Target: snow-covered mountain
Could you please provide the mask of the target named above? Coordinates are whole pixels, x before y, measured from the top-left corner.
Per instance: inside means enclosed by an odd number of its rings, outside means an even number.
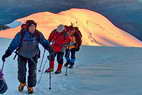
[[[11,22],[13,23],[7,24],[5,25],[9,27],[11,28],[14,28],[22,24],[23,23],[16,21]]]
[[[48,38],[49,35],[51,31],[57,27],[60,24],[70,25],[72,23],[75,25],[73,26],[78,26],[83,35],[83,45],[87,45],[106,46],[125,46],[136,47],[140,47],[142,46],[142,42],[137,39],[131,35],[124,31],[118,28],[114,25],[105,17],[97,12],[84,9],[71,9],[55,14],[56,13],[46,12],[41,12],[30,15],[23,18],[18,19],[14,22],[19,22],[24,23],[26,20],[31,19],[35,20],[38,24],[38,30],[39,30]],[[12,38],[14,37],[16,33],[20,31],[20,26],[18,26],[15,28],[8,29],[6,30],[0,31],[0,37],[8,38]]]
[[[70,70],[68,76],[65,76],[65,68],[63,68],[63,70],[62,74],[58,75],[52,74],[52,88],[50,91],[48,88],[49,83],[48,85],[49,80],[48,78],[48,74],[43,74],[42,80],[41,80],[40,84],[38,84],[35,90],[35,94],[33,95],[141,95],[142,93],[142,81],[141,83],[142,77],[142,57],[141,59],[142,49],[140,48],[135,48],[113,47],[95,47],[83,46],[80,51],[77,55],[77,61],[76,65],[74,69]],[[13,56],[12,56],[7,59],[4,70],[4,76],[8,85],[9,88],[5,95],[27,95],[26,88],[25,88],[23,93],[19,93],[17,90],[18,83],[17,78],[17,62],[13,60]],[[10,40],[2,39],[0,39],[0,43],[4,43],[0,48],[0,58],[9,44]],[[38,72],[38,80],[39,78],[41,73]],[[1,67],[2,63],[0,60],[0,65]],[[49,63],[47,63],[45,67],[47,67]],[[40,64],[40,59],[39,62],[38,67]],[[41,47],[42,52],[43,54],[43,50]],[[44,61],[45,63],[45,58]]]

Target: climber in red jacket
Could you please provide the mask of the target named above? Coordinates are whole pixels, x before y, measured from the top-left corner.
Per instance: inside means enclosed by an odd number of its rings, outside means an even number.
[[[66,27],[64,25],[60,25],[56,28],[58,29],[53,30],[50,35],[48,40],[50,41],[50,44],[53,49],[54,53],[50,58],[50,63],[49,61],[50,66],[49,67],[45,72],[53,72],[54,70],[54,62],[56,55],[57,57],[58,67],[55,73],[56,74],[57,74],[61,73],[62,69],[61,71],[63,63],[63,58],[65,50],[67,46],[70,42],[71,40],[69,34],[68,36],[68,32],[66,32]]]

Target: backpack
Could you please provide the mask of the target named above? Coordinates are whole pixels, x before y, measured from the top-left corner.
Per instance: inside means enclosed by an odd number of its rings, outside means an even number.
[[[77,47],[80,47],[82,43],[82,35],[78,27],[73,27],[77,30],[76,31],[74,35],[76,39]]]

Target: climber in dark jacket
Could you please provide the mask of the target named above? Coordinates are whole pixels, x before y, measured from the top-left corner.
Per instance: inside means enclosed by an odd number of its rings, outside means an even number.
[[[18,55],[18,79],[20,83],[19,87],[18,85],[18,89],[19,91],[23,91],[23,90],[26,85],[26,73],[27,69],[26,66],[27,64],[25,63],[28,63],[28,70],[29,68],[28,74],[29,72],[28,79],[28,85],[27,83],[28,91],[29,93],[33,93],[33,87],[37,86],[36,85],[36,77],[37,63],[40,53],[39,47],[39,43],[46,49],[51,53],[52,52],[52,48],[49,45],[49,44],[48,40],[45,39],[42,33],[37,30],[36,29],[37,25],[35,21],[31,20],[27,20],[25,25],[23,23],[21,31],[17,33],[15,37],[10,44],[10,45],[6,51],[2,58],[3,61],[5,61],[5,59],[11,55],[14,50],[16,50],[16,54]]]

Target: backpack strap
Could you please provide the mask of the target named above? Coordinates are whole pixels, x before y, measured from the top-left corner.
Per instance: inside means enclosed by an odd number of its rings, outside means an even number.
[[[21,30],[19,33],[19,34],[21,37],[20,38],[20,42],[19,46],[16,50],[16,52],[19,50],[22,45],[23,37],[24,39],[25,30]]]
[[[20,41],[21,42],[19,46],[20,48],[22,46],[22,42],[24,38],[25,32],[25,30],[22,30],[20,33],[21,36]]]
[[[36,30],[34,34],[34,36],[35,36],[37,41],[39,42],[40,38],[40,31]]]
[[[23,28],[19,33],[19,35],[21,35],[19,47],[16,49],[14,58],[12,59],[16,60],[15,59],[18,54],[18,50],[21,48],[23,39],[24,38],[25,30]]]

